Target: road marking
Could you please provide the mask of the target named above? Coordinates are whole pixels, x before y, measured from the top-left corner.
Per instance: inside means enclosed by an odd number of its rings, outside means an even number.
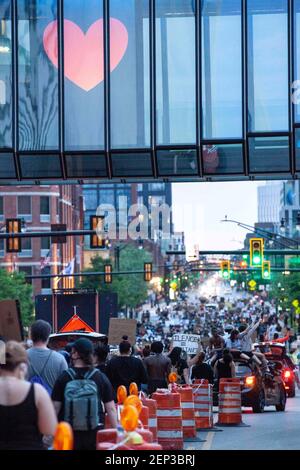
[[[212,445],[215,432],[208,432],[206,440],[206,443],[205,441],[202,447],[202,450],[211,450]]]

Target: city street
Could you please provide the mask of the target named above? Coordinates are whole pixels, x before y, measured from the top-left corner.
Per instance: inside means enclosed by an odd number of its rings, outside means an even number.
[[[185,449],[210,450],[300,450],[300,444],[299,438],[300,430],[300,394],[298,390],[296,398],[288,399],[285,412],[276,412],[274,407],[268,407],[263,414],[253,414],[250,409],[245,409],[243,415],[243,422],[250,427],[218,427],[224,431],[220,432],[208,431],[210,432],[198,432],[197,437],[206,442],[192,443],[185,443]],[[217,413],[214,420],[217,421]]]

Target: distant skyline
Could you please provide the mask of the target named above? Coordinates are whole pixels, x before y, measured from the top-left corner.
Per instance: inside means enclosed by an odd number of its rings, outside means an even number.
[[[253,226],[258,219],[258,204],[257,187],[265,184],[264,180],[263,182],[229,182],[207,183],[176,183],[172,185],[173,191],[173,219],[175,231],[185,231],[186,245],[188,247],[195,244],[199,245],[199,250],[217,250],[221,249],[230,250],[238,249],[242,248],[247,231],[232,223],[220,222],[226,217]]]

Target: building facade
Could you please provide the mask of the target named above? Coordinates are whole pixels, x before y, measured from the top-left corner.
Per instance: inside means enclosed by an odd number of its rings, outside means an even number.
[[[1,121],[0,144],[0,183],[8,185],[21,181],[25,184],[56,179],[72,182],[82,181],[131,182],[143,178],[162,181],[193,180],[197,181],[260,178],[291,178],[300,173],[300,122],[299,77],[300,41],[297,32],[300,27],[300,0],[189,0],[176,1],[166,0],[0,0],[0,111]]]
[[[23,230],[27,232],[51,232],[51,224],[66,224],[68,230],[80,229],[80,219],[82,215],[82,199],[80,186],[66,186],[51,185],[40,187],[20,186],[15,188],[9,187],[2,187],[0,191],[0,225],[5,231],[5,220],[9,218],[19,218],[23,220]],[[80,271],[82,263],[82,242],[80,237],[69,237],[66,244],[51,243],[50,236],[41,238],[23,238],[21,243],[22,251],[18,253],[6,253],[5,240],[0,240],[0,267],[12,271],[24,272],[25,276],[56,274],[59,275],[74,259],[74,271]],[[34,295],[50,293],[52,289],[73,287],[74,279],[59,278],[48,279],[50,278],[26,280],[33,284]]]

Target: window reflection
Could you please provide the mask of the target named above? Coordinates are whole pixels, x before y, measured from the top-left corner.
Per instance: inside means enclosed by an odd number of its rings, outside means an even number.
[[[10,0],[1,0],[0,5],[0,148],[12,148],[12,52],[11,17]]]
[[[58,72],[51,61],[46,50],[50,43],[57,57],[58,46],[57,41],[57,4],[56,0],[50,0],[46,2],[42,0],[18,0],[18,63],[19,85],[19,150],[53,150],[59,148],[58,133]],[[48,35],[43,34],[47,28]]]
[[[285,131],[289,129],[288,108],[289,91],[288,76],[288,4],[287,0],[266,0],[262,2],[257,0],[248,0],[248,77],[249,81],[248,88],[249,103],[248,124],[250,131]]]
[[[195,8],[194,1],[172,2],[165,0],[156,0],[156,95],[157,140],[157,144],[194,144],[196,140],[196,98],[195,93],[196,89],[195,64]]]
[[[203,45],[202,58],[202,82],[203,104],[203,132],[204,138],[237,138],[242,137],[242,48],[241,40],[242,36],[241,4],[241,0],[202,0],[202,41]]]

